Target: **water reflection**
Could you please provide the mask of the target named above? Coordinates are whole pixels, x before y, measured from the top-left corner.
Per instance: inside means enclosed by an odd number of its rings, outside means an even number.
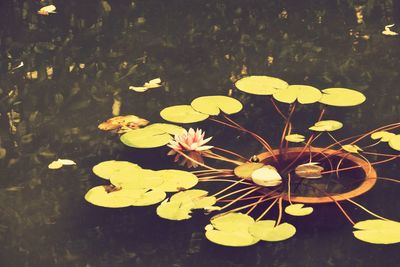
[[[394,30],[398,31],[400,4],[396,1],[287,1],[258,3],[238,1],[183,2],[179,1],[27,1],[10,0],[0,2],[0,174],[0,245],[0,262],[2,266],[220,266],[376,266],[395,263],[400,259],[392,246],[375,248],[352,239],[342,221],[336,226],[318,221],[295,238],[284,243],[260,245],[239,250],[217,247],[204,240],[202,234],[206,219],[200,216],[190,222],[179,224],[163,221],[156,217],[152,209],[103,210],[85,203],[82,196],[95,182],[90,170],[95,163],[108,159],[128,159],[150,168],[173,166],[163,155],[168,151],[129,151],[113,136],[97,131],[98,123],[112,116],[112,106],[117,98],[121,103],[121,114],[134,114],[154,122],[161,121],[157,113],[165,106],[185,103],[200,95],[228,93],[233,81],[248,74],[266,74],[283,78],[292,84],[305,83],[319,87],[350,87],[364,92],[369,100],[360,107],[331,111],[329,116],[343,118],[347,135],[399,120],[399,98],[396,87],[399,83],[399,37],[381,35],[384,25],[396,23]],[[247,112],[236,116],[243,125],[272,139],[277,136],[276,127],[281,127],[264,100],[233,91],[233,95],[245,104]],[[387,212],[389,217],[395,217],[399,207],[394,198],[395,192],[386,185],[381,185],[367,196],[373,202],[370,208]],[[241,149],[249,138],[226,129],[217,129],[212,125],[200,125],[215,136],[215,143]],[[141,94],[128,90],[129,85],[141,84],[155,77],[161,77],[166,83],[163,88]],[[60,157],[74,159],[79,165],[51,172],[46,164]],[[48,3],[57,5],[57,14],[42,16],[36,12]],[[300,111],[304,124],[313,122],[313,108]],[[387,201],[392,201],[389,208],[383,202],[380,189],[389,190]],[[246,147],[250,156],[259,150],[255,143]],[[381,170],[395,177],[398,164],[390,170]],[[327,212],[330,219],[338,214]]]

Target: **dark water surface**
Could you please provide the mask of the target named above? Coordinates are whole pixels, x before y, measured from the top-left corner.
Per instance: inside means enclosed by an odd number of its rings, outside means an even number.
[[[357,89],[367,95],[367,101],[360,106],[340,109],[332,107],[325,116],[343,121],[345,126],[336,136],[341,137],[359,133],[400,120],[400,40],[398,36],[387,36],[380,34],[386,24],[396,23],[393,31],[400,31],[400,5],[398,1],[385,0],[255,1],[166,1],[98,0],[64,1],[0,0],[0,266],[146,266],[241,266],[398,266],[400,261],[399,245],[378,246],[361,242],[353,238],[351,226],[333,205],[319,206],[313,216],[296,220],[297,234],[287,241],[275,243],[262,242],[248,248],[228,248],[215,245],[204,239],[204,227],[207,223],[207,216],[197,215],[190,221],[172,222],[157,218],[154,207],[115,209],[105,209],[88,204],[83,197],[89,188],[102,182],[92,174],[91,167],[101,161],[111,159],[124,159],[155,169],[176,166],[165,155],[168,149],[136,150],[122,146],[116,135],[101,132],[96,128],[100,122],[113,116],[111,107],[115,99],[122,101],[121,114],[134,114],[154,122],[162,121],[158,114],[165,106],[188,103],[197,96],[212,94],[227,95],[233,81],[245,75],[267,75],[279,77],[293,84],[308,84],[319,88],[344,87]],[[234,90],[232,95],[244,103],[245,109],[234,117],[245,126],[272,140],[278,140],[282,127],[281,121],[265,98],[252,96]],[[357,199],[370,209],[395,220],[400,220],[397,185],[382,181],[371,191]],[[247,156],[259,152],[260,147],[248,137],[210,123],[198,123],[219,146],[233,149]],[[299,109],[294,126],[304,130],[315,121],[319,109],[318,105]],[[129,85],[139,85],[158,76],[166,83],[164,87],[140,93],[128,90]],[[50,171],[46,165],[58,158],[74,159],[78,165]],[[378,169],[380,176],[399,178],[399,165],[396,161]],[[40,7],[52,3],[56,4],[58,13],[45,17],[35,13]],[[370,218],[353,206],[346,206],[349,212],[360,220]],[[357,21],[356,12],[361,6],[363,17]],[[28,79],[27,72],[34,76],[37,70],[37,79]],[[52,76],[45,72],[53,67]],[[14,70],[22,61],[25,65]]]

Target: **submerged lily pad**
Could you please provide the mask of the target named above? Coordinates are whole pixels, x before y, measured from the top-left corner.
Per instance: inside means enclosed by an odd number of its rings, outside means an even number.
[[[284,212],[293,216],[305,216],[310,214],[313,212],[313,208],[311,207],[304,207],[304,204],[300,203],[296,204],[292,204],[286,207]]]
[[[186,171],[169,169],[167,170],[163,170],[157,171],[157,175],[158,175],[163,178],[163,182],[157,189],[167,192],[176,192],[183,189],[187,189],[191,188],[197,184],[198,180],[197,176],[191,173]]]
[[[314,87],[305,85],[291,85],[286,88],[281,90],[276,91],[273,95],[274,99],[284,103],[289,103],[289,104],[293,103],[297,100],[300,104],[309,104],[318,102],[321,98],[322,94],[320,90]]]
[[[376,244],[392,244],[400,242],[400,222],[392,221],[388,220],[375,219],[369,220],[361,221],[355,224],[354,228],[358,230],[353,231],[354,236],[358,239],[365,242]]]
[[[390,132],[384,131],[379,131],[372,134],[371,133],[371,137],[373,140],[377,140],[380,139],[380,141],[384,142],[388,142],[391,138],[395,136],[395,134]]]
[[[98,176],[104,179],[110,179],[110,178],[113,174],[120,173],[128,173],[136,171],[141,169],[142,168],[138,165],[127,161],[123,161],[109,160],[110,161],[105,161],[98,164],[93,167],[93,172]]]
[[[309,127],[310,130],[322,132],[323,131],[334,131],[339,129],[343,127],[343,125],[341,122],[334,120],[323,120],[318,122],[316,122],[313,127]]]
[[[224,112],[226,114],[233,114],[238,112],[242,110],[243,106],[240,101],[239,101],[234,98],[226,96],[214,95],[216,96],[205,96],[194,99],[191,103],[192,108],[197,111],[205,114],[212,115],[219,115],[220,111]]]
[[[288,83],[278,78],[266,76],[251,76],[240,79],[234,84],[238,89],[244,92],[257,95],[272,95],[277,91],[288,87]]]
[[[323,95],[319,101],[320,102],[327,105],[343,107],[348,106],[354,106],[358,105],[362,103],[366,100],[366,97],[362,93],[352,89],[342,88],[330,88],[322,90]]]
[[[249,227],[249,233],[258,238],[264,241],[272,241],[272,242],[285,240],[291,238],[296,232],[296,228],[292,225],[288,223],[283,223],[276,226],[275,227],[276,221],[272,220],[262,220],[255,223]]]
[[[209,115],[201,113],[193,109],[192,106],[188,105],[175,105],[177,106],[172,106],[165,108],[160,112],[160,116],[165,120],[172,122],[181,123],[191,123],[203,121],[209,117]]]
[[[240,178],[251,180],[251,176],[254,171],[264,166],[264,164],[262,163],[248,162],[250,163],[244,163],[241,165],[240,165],[234,169],[234,174]]]
[[[354,153],[358,154],[360,152],[358,151],[363,151],[359,146],[350,144],[346,144],[348,145],[343,145],[341,148],[346,151],[350,153]]]
[[[393,149],[399,151],[400,151],[400,134],[398,134],[396,135],[391,137],[389,141],[389,146]]]
[[[305,136],[298,134],[292,134],[285,136],[285,140],[289,142],[299,143],[300,142],[304,142],[305,140]]]

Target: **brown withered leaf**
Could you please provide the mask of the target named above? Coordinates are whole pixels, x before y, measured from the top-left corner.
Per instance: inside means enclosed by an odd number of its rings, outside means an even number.
[[[124,133],[147,125],[150,122],[147,120],[134,115],[127,115],[125,116],[119,116],[111,118],[104,122],[103,122],[97,126],[100,130],[109,131],[114,131],[118,133]]]

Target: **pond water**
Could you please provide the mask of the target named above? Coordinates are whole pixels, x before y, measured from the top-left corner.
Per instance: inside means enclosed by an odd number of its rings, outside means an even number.
[[[342,121],[345,126],[336,136],[341,137],[357,134],[398,121],[400,117],[400,40],[398,36],[388,36],[381,33],[385,25],[396,23],[392,31],[400,31],[400,4],[396,1],[339,0],[301,1],[139,1],[126,0],[112,1],[55,1],[1,0],[0,8],[0,266],[175,266],[309,266],[396,266],[400,263],[399,244],[382,246],[363,243],[352,236],[352,227],[333,204],[318,205],[313,216],[296,220],[298,232],[293,238],[282,242],[261,242],[251,247],[235,248],[217,246],[204,238],[204,227],[210,218],[196,213],[193,219],[181,222],[168,221],[157,217],[154,206],[142,208],[106,209],[91,205],[84,200],[86,190],[102,182],[90,171],[94,164],[111,159],[125,159],[153,169],[176,168],[165,148],[145,150],[128,148],[119,141],[117,135],[99,131],[96,125],[107,119],[118,113],[115,107],[120,102],[120,115],[134,114],[153,122],[162,122],[158,111],[167,106],[188,103],[197,96],[220,94],[227,95],[233,88],[232,95],[244,104],[244,110],[233,117],[246,127],[264,136],[277,146],[283,122],[264,98],[250,95],[234,89],[233,81],[247,75],[268,75],[278,77],[292,84],[309,84],[318,88],[337,87],[355,88],[367,95],[367,102],[355,107],[329,109],[327,117]],[[400,206],[397,185],[380,180],[373,190],[356,199],[371,210],[398,221]],[[184,126],[201,127],[213,138],[213,142],[249,157],[261,151],[260,146],[247,136],[210,122]],[[319,110],[318,104],[298,110],[295,120],[299,125],[313,125]],[[160,76],[165,86],[140,93],[127,89],[132,85],[138,85]],[[399,178],[399,161],[376,168],[380,176]],[[78,165],[50,171],[47,164],[58,158],[73,159]],[[48,4],[57,5],[57,13],[46,16],[37,14],[37,10]],[[362,219],[369,218],[355,206],[347,205],[348,212]]]

